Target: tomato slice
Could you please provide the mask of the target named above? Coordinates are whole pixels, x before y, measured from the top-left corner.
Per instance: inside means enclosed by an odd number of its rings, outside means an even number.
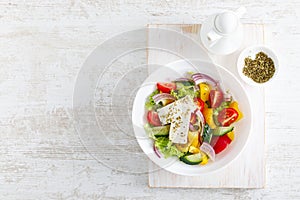
[[[216,154],[217,154],[223,151],[231,142],[230,138],[226,135],[224,135],[222,136],[216,137],[214,136],[211,141],[211,144]]]
[[[236,121],[239,115],[237,111],[233,108],[225,108],[220,112],[219,113],[217,118],[219,123],[223,126],[228,126],[232,124],[232,123]]]
[[[174,83],[157,83],[157,89],[164,93],[169,93],[172,91],[170,90],[175,90],[176,88],[176,84]]]
[[[147,115],[147,119],[150,124],[154,126],[161,126],[162,124],[160,120],[157,112],[153,111],[148,111]]]
[[[200,99],[202,98],[196,98],[198,97],[194,98],[194,101],[197,105],[200,111],[203,112],[205,103],[203,103],[205,102]]]
[[[212,108],[216,108],[216,107],[220,106],[221,102],[222,104],[223,98],[223,93],[219,90],[211,90],[209,96],[210,104]]]

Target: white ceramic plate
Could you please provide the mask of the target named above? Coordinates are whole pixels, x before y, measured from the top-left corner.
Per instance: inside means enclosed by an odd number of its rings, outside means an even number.
[[[157,70],[151,74],[149,76],[144,82],[138,91],[133,105],[132,118],[133,126],[136,138],[140,146],[146,155],[155,163],[162,168],[171,172],[182,175],[196,176],[201,174],[208,173],[221,169],[227,165],[238,156],[245,146],[252,127],[252,115],[249,100],[245,90],[235,76],[223,67],[211,63],[198,60],[188,61],[180,60]],[[224,91],[228,90],[239,103],[240,108],[244,114],[244,118],[235,124],[235,138],[228,148],[216,156],[215,162],[210,162],[206,165],[188,165],[182,162],[176,157],[166,159],[157,157],[153,150],[153,141],[147,135],[143,127],[146,122],[146,116],[145,103],[147,98],[154,90],[157,82],[166,82],[174,80],[177,78],[184,77],[186,73],[191,71],[192,72],[201,72],[211,76],[220,82]]]
[[[266,84],[269,84],[274,78],[278,72],[279,67],[279,63],[276,55],[274,51],[267,47],[262,45],[253,45],[255,46],[251,46],[243,50],[240,54],[237,62],[237,66],[238,72],[241,78],[248,84],[254,86],[262,86]],[[257,83],[250,78],[244,75],[243,72],[244,64],[244,60],[245,58],[250,56],[253,59],[255,59],[256,54],[260,52],[262,52],[261,51],[265,53],[273,60],[275,68],[275,73],[271,79],[264,83]]]

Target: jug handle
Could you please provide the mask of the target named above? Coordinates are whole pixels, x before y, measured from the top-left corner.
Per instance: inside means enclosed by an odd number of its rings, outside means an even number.
[[[245,7],[243,6],[242,6],[236,10],[235,13],[238,17],[239,18],[241,18],[246,12],[247,11]]]
[[[207,33],[207,38],[210,43],[209,46],[211,47],[215,45],[218,40],[222,38],[222,36],[217,33],[216,32],[215,30],[211,30],[211,31]]]

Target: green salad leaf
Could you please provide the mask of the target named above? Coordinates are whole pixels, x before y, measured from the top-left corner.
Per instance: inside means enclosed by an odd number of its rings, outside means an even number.
[[[153,96],[159,93],[159,91],[157,88],[156,90],[152,92],[145,103],[145,106],[147,110],[152,110],[155,105],[156,105],[153,99]]]
[[[148,123],[147,122],[144,126],[144,129],[146,133],[147,133],[149,137],[155,140],[156,140],[156,138],[153,133],[152,126]]]
[[[200,96],[199,95],[199,91],[195,91],[195,87],[192,85],[186,85],[182,83],[178,82],[180,83],[176,83],[176,88],[177,88],[176,90],[172,90],[170,94],[176,98],[177,99],[179,99],[188,95],[192,98]]]
[[[173,156],[175,156],[180,157],[184,155],[184,153],[180,152],[172,143],[168,138],[164,137],[160,137],[155,140],[155,145],[156,147],[164,156],[166,158]]]

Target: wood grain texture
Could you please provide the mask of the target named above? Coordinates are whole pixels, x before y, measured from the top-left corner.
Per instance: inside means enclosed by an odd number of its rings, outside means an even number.
[[[150,199],[192,199],[198,197],[205,199],[300,199],[300,146],[298,114],[300,105],[299,81],[300,29],[299,21],[300,4],[298,0],[237,1],[191,0],[158,1],[152,0],[146,2],[137,0],[132,1],[80,0],[53,1],[35,0],[24,1],[18,0],[0,0],[0,147],[0,199]],[[99,164],[83,147],[74,128],[72,105],[72,94],[77,74],[89,54],[102,42],[114,35],[132,29],[144,27],[148,24],[194,24],[201,23],[209,15],[224,9],[235,9],[242,5],[246,6],[248,10],[242,22],[267,24],[266,43],[276,50],[281,62],[279,75],[272,84],[265,88],[266,106],[266,188],[249,190],[243,189],[181,189],[147,188],[148,174],[137,175],[118,172]],[[105,97],[100,103],[104,108],[108,103]]]

